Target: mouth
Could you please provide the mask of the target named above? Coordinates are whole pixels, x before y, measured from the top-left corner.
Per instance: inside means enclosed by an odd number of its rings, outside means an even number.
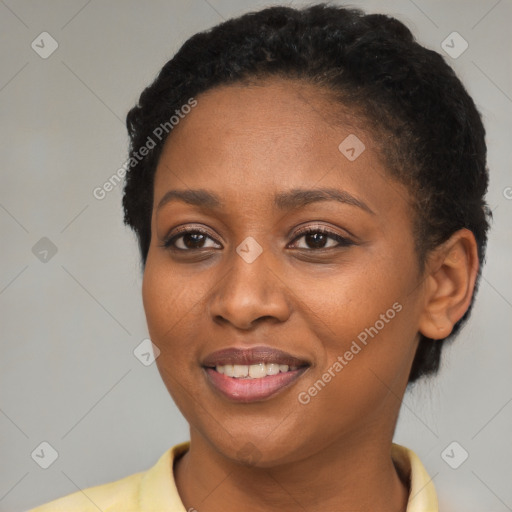
[[[269,347],[256,347],[251,349],[241,349],[235,348],[222,350],[209,355],[203,362],[202,366],[209,384],[223,396],[231,401],[246,403],[266,400],[288,388],[303,375],[310,365],[307,361]]]

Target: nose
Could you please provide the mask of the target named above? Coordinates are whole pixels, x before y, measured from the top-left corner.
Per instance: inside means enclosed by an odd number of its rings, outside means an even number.
[[[287,299],[287,286],[279,276],[277,266],[271,266],[271,254],[264,251],[256,259],[250,263],[243,258],[234,250],[227,264],[228,270],[211,292],[209,303],[209,312],[214,322],[219,323],[228,323],[239,329],[249,330],[262,321],[268,321],[278,323],[286,321],[289,317],[291,312],[290,303]]]

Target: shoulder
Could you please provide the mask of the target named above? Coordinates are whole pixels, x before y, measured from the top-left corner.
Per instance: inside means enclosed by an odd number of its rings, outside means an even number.
[[[130,475],[112,482],[83,489],[32,509],[26,512],[99,512],[140,512],[149,508],[166,510],[171,506],[178,509],[182,506],[175,485],[172,468],[174,459],[188,450],[189,442],[185,442],[168,449],[159,459],[155,465],[147,470]]]
[[[139,472],[112,482],[80,490],[30,510],[29,512],[98,512],[99,509],[104,511],[117,509],[111,507],[124,507],[120,510],[127,512],[138,510],[132,506],[138,503],[137,495],[144,472]]]
[[[392,459],[401,478],[409,486],[409,500],[407,512],[438,512],[438,505],[437,494],[432,480],[417,454],[412,450],[400,445],[393,443],[391,451]]]

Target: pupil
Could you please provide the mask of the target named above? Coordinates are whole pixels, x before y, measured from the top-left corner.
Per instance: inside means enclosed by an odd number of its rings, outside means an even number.
[[[325,235],[321,233],[313,233],[311,234],[307,234],[306,237],[306,242],[309,246],[311,241],[313,245],[316,248],[320,247],[324,247],[326,239],[326,235]]]
[[[194,248],[198,247],[194,244],[198,241],[201,242],[204,237],[204,235],[200,233],[188,233],[183,237],[184,245],[188,248]]]

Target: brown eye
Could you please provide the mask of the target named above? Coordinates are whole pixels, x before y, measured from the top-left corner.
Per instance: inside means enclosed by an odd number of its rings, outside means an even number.
[[[310,248],[324,248],[328,241],[329,241],[329,237],[323,233],[315,232],[317,233],[311,233],[304,235],[305,243]]]
[[[193,249],[202,247],[205,242],[206,238],[205,234],[192,232],[181,236],[175,240],[182,239],[182,244],[186,247],[181,248]]]
[[[173,235],[166,239],[163,245],[166,248],[184,251],[191,251],[201,249],[216,247],[217,242],[205,232],[196,228],[195,229],[183,230],[177,234]],[[208,243],[208,241],[213,242],[213,245]]]
[[[308,228],[301,231],[299,235],[294,240],[294,242],[303,238],[304,240],[305,246],[299,246],[295,245],[295,248],[312,250],[319,249],[329,249],[349,246],[354,244],[350,240],[336,233],[324,228]],[[328,245],[330,241],[332,243]]]

